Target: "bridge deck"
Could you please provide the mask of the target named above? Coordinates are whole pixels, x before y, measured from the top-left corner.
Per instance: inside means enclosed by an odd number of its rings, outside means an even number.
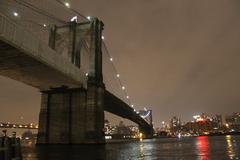
[[[0,14],[0,75],[2,75],[22,82],[37,88],[42,89],[46,89],[50,87],[59,87],[63,85],[71,87],[78,87],[86,81],[86,78],[84,74],[80,69],[76,67],[68,60],[60,55],[50,48],[49,48],[47,44],[41,41],[34,35],[29,32],[6,17]]]
[[[119,116],[130,120],[134,122],[144,128],[151,128],[151,126],[142,118],[136,113],[134,111],[131,107],[120,99],[115,96],[111,93],[107,91],[105,91],[104,102],[104,110]]]

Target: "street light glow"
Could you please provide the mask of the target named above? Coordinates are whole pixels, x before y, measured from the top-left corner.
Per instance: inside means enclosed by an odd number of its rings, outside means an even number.
[[[122,90],[125,90],[126,89],[123,85],[122,88]]]
[[[48,25],[44,24],[42,25],[45,27]]]
[[[129,96],[126,96],[127,99],[129,99]]]
[[[115,76],[119,78],[120,76],[120,74],[118,74]]]
[[[113,58],[110,58],[111,63],[113,60]]]
[[[101,37],[103,41],[105,38],[104,36]]]
[[[132,103],[131,107],[133,108],[134,106]]]

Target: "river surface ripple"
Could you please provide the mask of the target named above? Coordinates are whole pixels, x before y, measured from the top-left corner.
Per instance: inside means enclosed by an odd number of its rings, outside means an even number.
[[[167,138],[157,139],[138,141],[133,141],[113,143],[109,143],[105,145],[88,145],[58,146],[26,146],[22,148],[24,160],[166,160],[189,160],[206,160],[210,159],[217,160],[240,159],[240,136],[214,136],[210,137],[202,136],[201,137],[175,138]]]

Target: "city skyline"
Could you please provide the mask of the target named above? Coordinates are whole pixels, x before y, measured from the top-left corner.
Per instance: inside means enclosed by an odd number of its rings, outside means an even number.
[[[191,2],[187,4],[174,1],[154,1],[147,3],[144,1],[120,2],[112,3],[108,1],[104,2],[92,1],[76,1],[72,0],[72,5],[86,15],[97,16],[105,23],[104,35],[106,44],[108,45],[120,74],[123,81],[126,86],[130,96],[137,109],[141,109],[146,106],[152,109],[154,122],[159,122],[170,119],[174,115],[187,120],[191,119],[193,115],[203,113],[230,114],[233,112],[238,112],[240,101],[238,96],[240,92],[238,82],[240,78],[239,71],[239,57],[238,53],[240,50],[238,43],[240,39],[239,22],[239,1],[226,2],[212,1]],[[15,81],[0,76],[1,91],[0,94],[1,110],[0,114],[1,120],[14,121],[20,120],[23,116],[25,121],[38,122],[38,115],[40,108],[40,94],[38,90]],[[112,121],[120,121],[121,118],[111,118]],[[146,5],[152,10],[145,10]],[[96,6],[91,4],[96,2]]]

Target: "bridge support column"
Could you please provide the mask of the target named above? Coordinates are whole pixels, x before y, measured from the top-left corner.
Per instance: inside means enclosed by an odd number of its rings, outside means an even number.
[[[47,91],[42,91],[42,100],[40,113],[39,118],[39,130],[38,135],[37,144],[77,144],[100,143],[104,143],[104,135],[102,131],[103,127],[104,116],[104,112],[102,106],[101,98],[103,90],[99,88],[95,87],[91,87],[87,90],[81,89],[68,89],[64,88],[58,89],[54,89]]]
[[[143,134],[143,138],[146,139],[152,139],[153,137],[153,128],[152,127],[150,128],[143,128],[139,126],[139,130],[141,134],[142,133]]]
[[[104,106],[103,108],[104,100],[104,88],[96,86],[97,85],[88,84],[87,98],[86,115],[87,120],[86,121],[86,126],[87,124],[86,130],[86,134],[87,134],[86,138],[88,143],[103,143],[105,142],[104,129]]]

